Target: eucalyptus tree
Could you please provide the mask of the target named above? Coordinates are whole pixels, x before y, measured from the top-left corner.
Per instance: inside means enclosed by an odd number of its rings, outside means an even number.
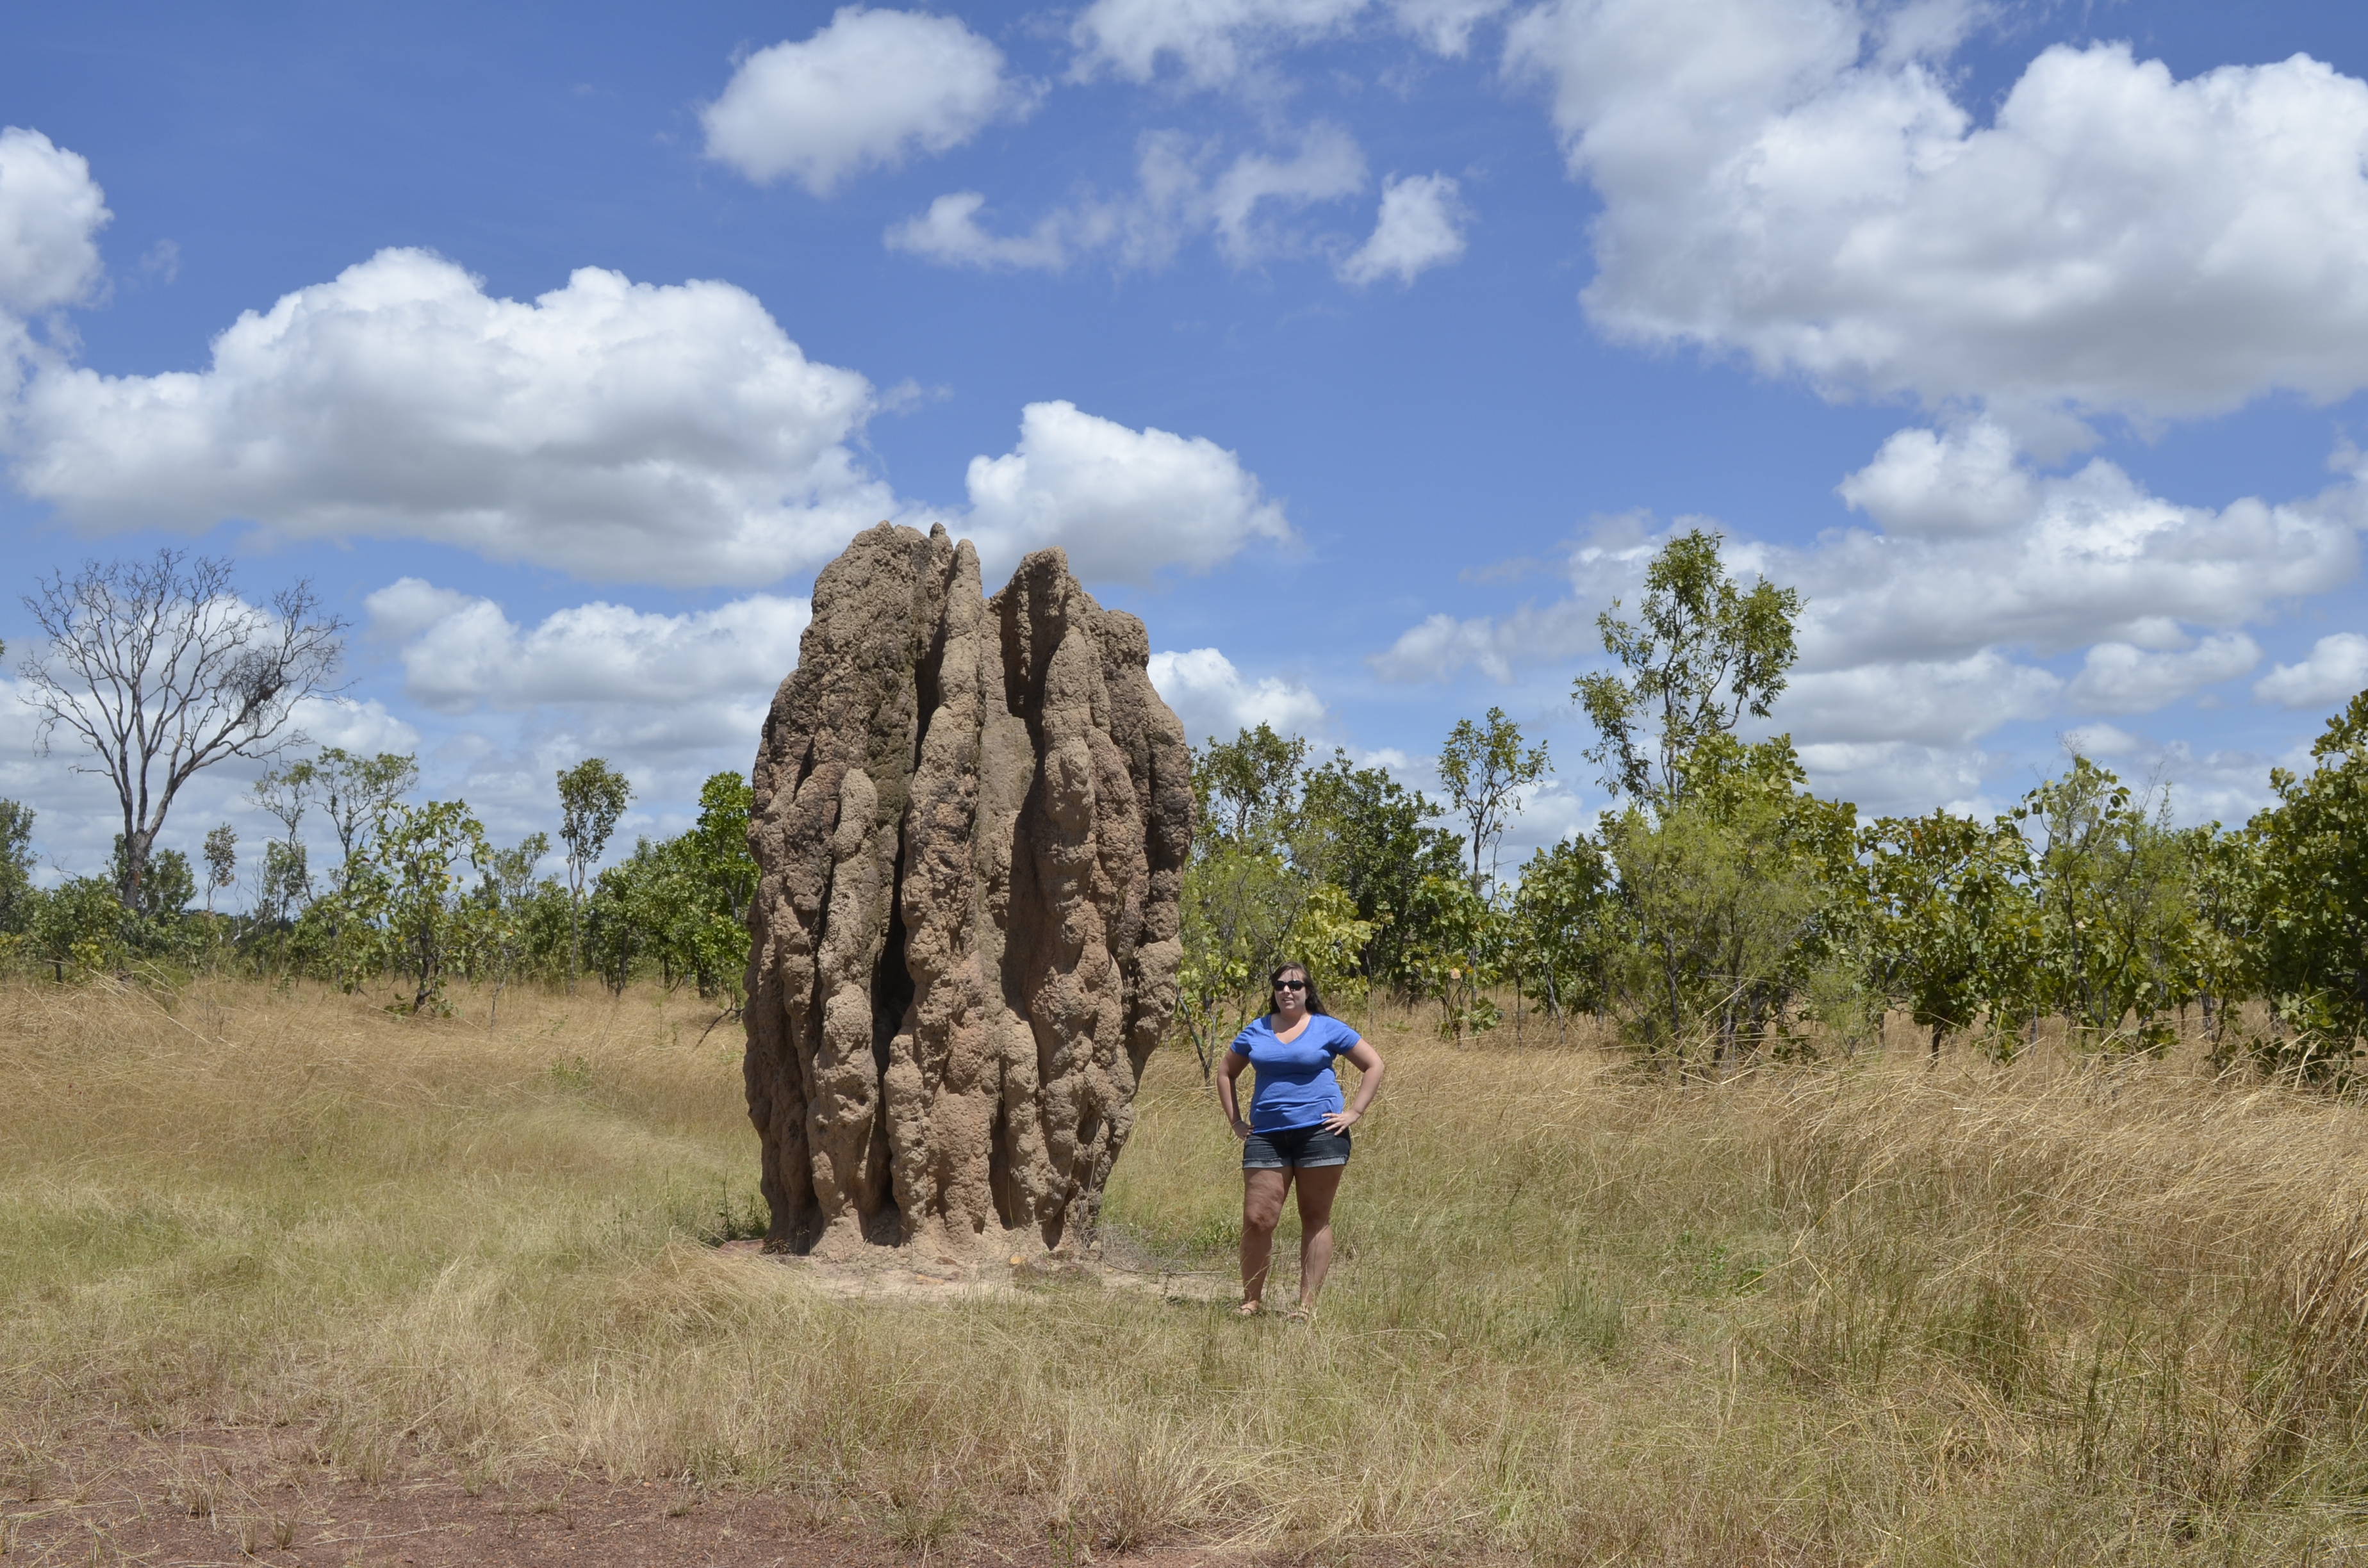
[[[341,863],[354,858],[367,829],[385,810],[416,788],[420,775],[416,754],[381,753],[367,757],[333,746],[324,748],[303,767],[339,841]]]
[[[1333,759],[1305,775],[1294,839],[1294,858],[1309,874],[1346,893],[1357,919],[1371,928],[1359,956],[1365,981],[1406,987],[1413,978],[1413,957],[1429,940],[1422,915],[1430,903],[1423,886],[1430,877],[1460,877],[1463,844],[1454,833],[1436,825],[1441,811],[1420,791],[1407,790],[1380,767],[1356,767],[1345,752],[1336,750]]]
[[[203,841],[202,855],[206,869],[204,877],[207,914],[211,917],[214,911],[214,899],[217,892],[233,885],[235,880],[237,860],[237,832],[233,824],[224,822],[208,832]]]
[[[71,576],[55,572],[22,599],[42,636],[40,650],[20,664],[24,700],[36,710],[43,749],[60,728],[80,740],[97,758],[79,768],[106,775],[119,798],[124,844],[118,894],[128,910],[139,905],[154,846],[176,795],[199,771],[232,758],[267,758],[302,739],[292,720],[299,702],[324,692],[342,656],[345,619],[326,611],[308,582],[300,581],[258,608],[237,596],[229,562],[166,549],[148,562],[87,562]]]
[[[1262,722],[1240,730],[1233,740],[1206,742],[1190,756],[1198,830],[1180,889],[1179,935],[1185,953],[1179,971],[1178,1017],[1194,1044],[1204,1076],[1262,999],[1265,971],[1296,953],[1286,953],[1316,883],[1299,851],[1303,835],[1302,781],[1308,744],[1303,737],[1282,735]]]
[[[594,757],[558,772],[557,782],[562,809],[561,839],[565,847],[570,901],[570,951],[568,988],[571,994],[581,966],[583,914],[586,884],[591,867],[598,863],[632,793],[629,781],[603,759]]]
[[[536,892],[536,867],[550,851],[549,835],[540,832],[529,835],[511,848],[492,850],[479,865],[482,878],[477,897],[475,937],[491,970],[492,989],[488,1028],[497,1022],[500,995],[524,955],[529,937],[529,920]]]
[[[1525,746],[1520,728],[1497,707],[1489,709],[1484,725],[1459,719],[1438,756],[1439,773],[1456,813],[1469,825],[1470,885],[1473,892],[1486,900],[1493,893],[1499,845],[1511,817],[1520,812],[1520,791],[1543,779],[1550,767],[1547,745]]]
[[[342,896],[359,903],[357,912],[379,929],[386,958],[398,971],[409,969],[416,982],[410,1011],[415,1015],[442,1006],[446,972],[467,955],[472,914],[461,873],[462,865],[481,870],[493,867],[495,858],[481,824],[462,801],[428,801],[416,807],[394,802],[383,808],[375,821],[370,856],[350,867]]]
[[[2032,869],[2030,848],[2010,817],[1989,824],[1941,810],[1918,818],[1880,818],[1862,832],[1861,843],[1865,858],[1867,962],[1876,992],[1905,1000],[1914,1023],[1930,1032],[1930,1055],[1938,1060],[1945,1035],[1989,1020],[1994,1054],[2012,1054],[2011,1019],[2027,1014],[2036,973],[2038,910],[2030,892]]]
[[[2032,881],[2039,915],[2038,991],[2091,1042],[2161,1051],[2175,1038],[2168,1013],[2187,1002],[2190,967],[2184,960],[2192,916],[2189,848],[2168,824],[2168,799],[2142,797],[2104,767],[2077,755],[2068,772],[2029,791],[2011,817],[2037,834]]]
[[[1525,955],[1521,971],[1531,996],[1544,1006],[1560,1028],[1572,1012],[1600,1010],[1606,1000],[1606,974],[1613,937],[1612,868],[1601,845],[1591,838],[1565,839],[1536,851],[1523,868],[1512,899],[1513,942]]]
[[[1803,602],[1797,591],[1760,580],[1748,590],[1738,587],[1721,562],[1719,534],[1697,528],[1669,540],[1648,564],[1638,621],[1621,619],[1618,600],[1597,619],[1604,648],[1625,674],[1596,673],[1577,678],[1573,694],[1599,732],[1599,744],[1584,755],[1602,767],[1606,788],[1641,801],[1674,801],[1687,789],[1686,761],[1706,737],[1732,733],[1745,716],[1768,717],[1797,654],[1794,627]]]
[[[1210,741],[1193,753],[1191,759],[1196,813],[1201,834],[1244,843],[1256,840],[1278,846],[1291,836],[1309,743],[1300,736],[1282,736],[1262,721],[1255,726],[1242,729],[1233,742]]]
[[[1798,759],[1783,738],[1748,746],[1714,733],[1701,739],[1684,764],[1689,788],[1652,813],[1634,804],[1603,817],[1599,833],[1614,872],[1619,933],[1606,983],[1624,1031],[1647,1060],[1688,1069],[1705,1059],[1713,1069],[1784,1035],[1789,1013],[1822,971],[1842,959],[1836,938],[1844,911],[1839,893],[1855,877],[1855,809],[1807,794]]]

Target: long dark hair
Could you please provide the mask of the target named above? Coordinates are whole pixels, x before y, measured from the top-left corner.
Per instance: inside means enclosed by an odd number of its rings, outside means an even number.
[[[1330,1016],[1318,993],[1311,973],[1303,964],[1288,961],[1275,967],[1269,977],[1269,1017],[1276,1011],[1271,994],[1274,987],[1285,974],[1295,971],[1306,981],[1305,1004],[1307,1012],[1313,1015]]]

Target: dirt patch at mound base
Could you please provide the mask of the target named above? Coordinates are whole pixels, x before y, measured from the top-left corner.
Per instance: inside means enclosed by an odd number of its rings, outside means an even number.
[[[678,1482],[615,1482],[551,1471],[487,1484],[425,1458],[371,1485],[336,1476],[317,1462],[309,1439],[293,1430],[224,1429],[162,1437],[105,1430],[9,1455],[8,1494],[0,1500],[0,1561],[12,1564],[351,1565],[355,1568],[539,1568],[582,1564],[667,1568],[882,1568],[894,1564],[1076,1564],[1117,1557],[1089,1539],[977,1517],[945,1498],[859,1515],[786,1488],[760,1491],[711,1490]],[[1147,1546],[1123,1555],[1134,1568],[1181,1568],[1247,1560],[1189,1543]]]
[[[1053,1287],[1106,1290],[1186,1304],[1230,1301],[1239,1294],[1238,1280],[1231,1273],[1171,1267],[1120,1245],[1095,1249],[1076,1256],[1034,1251],[996,1257],[935,1253],[925,1247],[868,1246],[852,1255],[803,1256],[764,1252],[758,1241],[723,1243],[720,1254],[750,1266],[786,1268],[817,1292],[836,1298],[905,1301],[1019,1297]]]

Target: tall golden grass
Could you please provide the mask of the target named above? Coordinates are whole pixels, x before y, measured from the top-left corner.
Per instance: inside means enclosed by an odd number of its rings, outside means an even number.
[[[1450,1049],[1412,1031],[1372,1030],[1393,1069],[1339,1201],[1340,1257],[1314,1329],[1089,1286],[942,1302],[845,1301],[709,1243],[754,1221],[754,1141],[741,1112],[736,1028],[679,997],[506,995],[500,1019],[411,1020],[326,990],[199,980],[180,990],[0,983],[0,1416],[17,1439],[1,1470],[100,1424],[284,1426],[364,1481],[422,1449],[492,1483],[548,1466],[785,1490],[825,1519],[858,1516],[914,1542],[992,1525],[1111,1548],[1170,1535],[1329,1559],[1387,1542],[1417,1554],[1584,1562],[2304,1562],[2360,1542],[2368,1480],[2368,1110],[2212,1080],[2193,1062],[2102,1063],[2045,1050],[2014,1067],[1907,1055],[1683,1085],[1641,1080],[1616,1055],[1577,1045]],[[1227,1269],[1239,1210],[1235,1150],[1182,1048],[1156,1059],[1107,1214],[1131,1245]]]

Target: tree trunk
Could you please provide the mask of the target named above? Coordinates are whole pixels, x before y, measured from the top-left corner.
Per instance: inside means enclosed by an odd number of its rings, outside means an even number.
[[[580,886],[571,891],[570,904],[570,921],[571,932],[570,960],[567,983],[567,995],[575,995],[577,976],[580,971],[580,916],[581,891]]]

